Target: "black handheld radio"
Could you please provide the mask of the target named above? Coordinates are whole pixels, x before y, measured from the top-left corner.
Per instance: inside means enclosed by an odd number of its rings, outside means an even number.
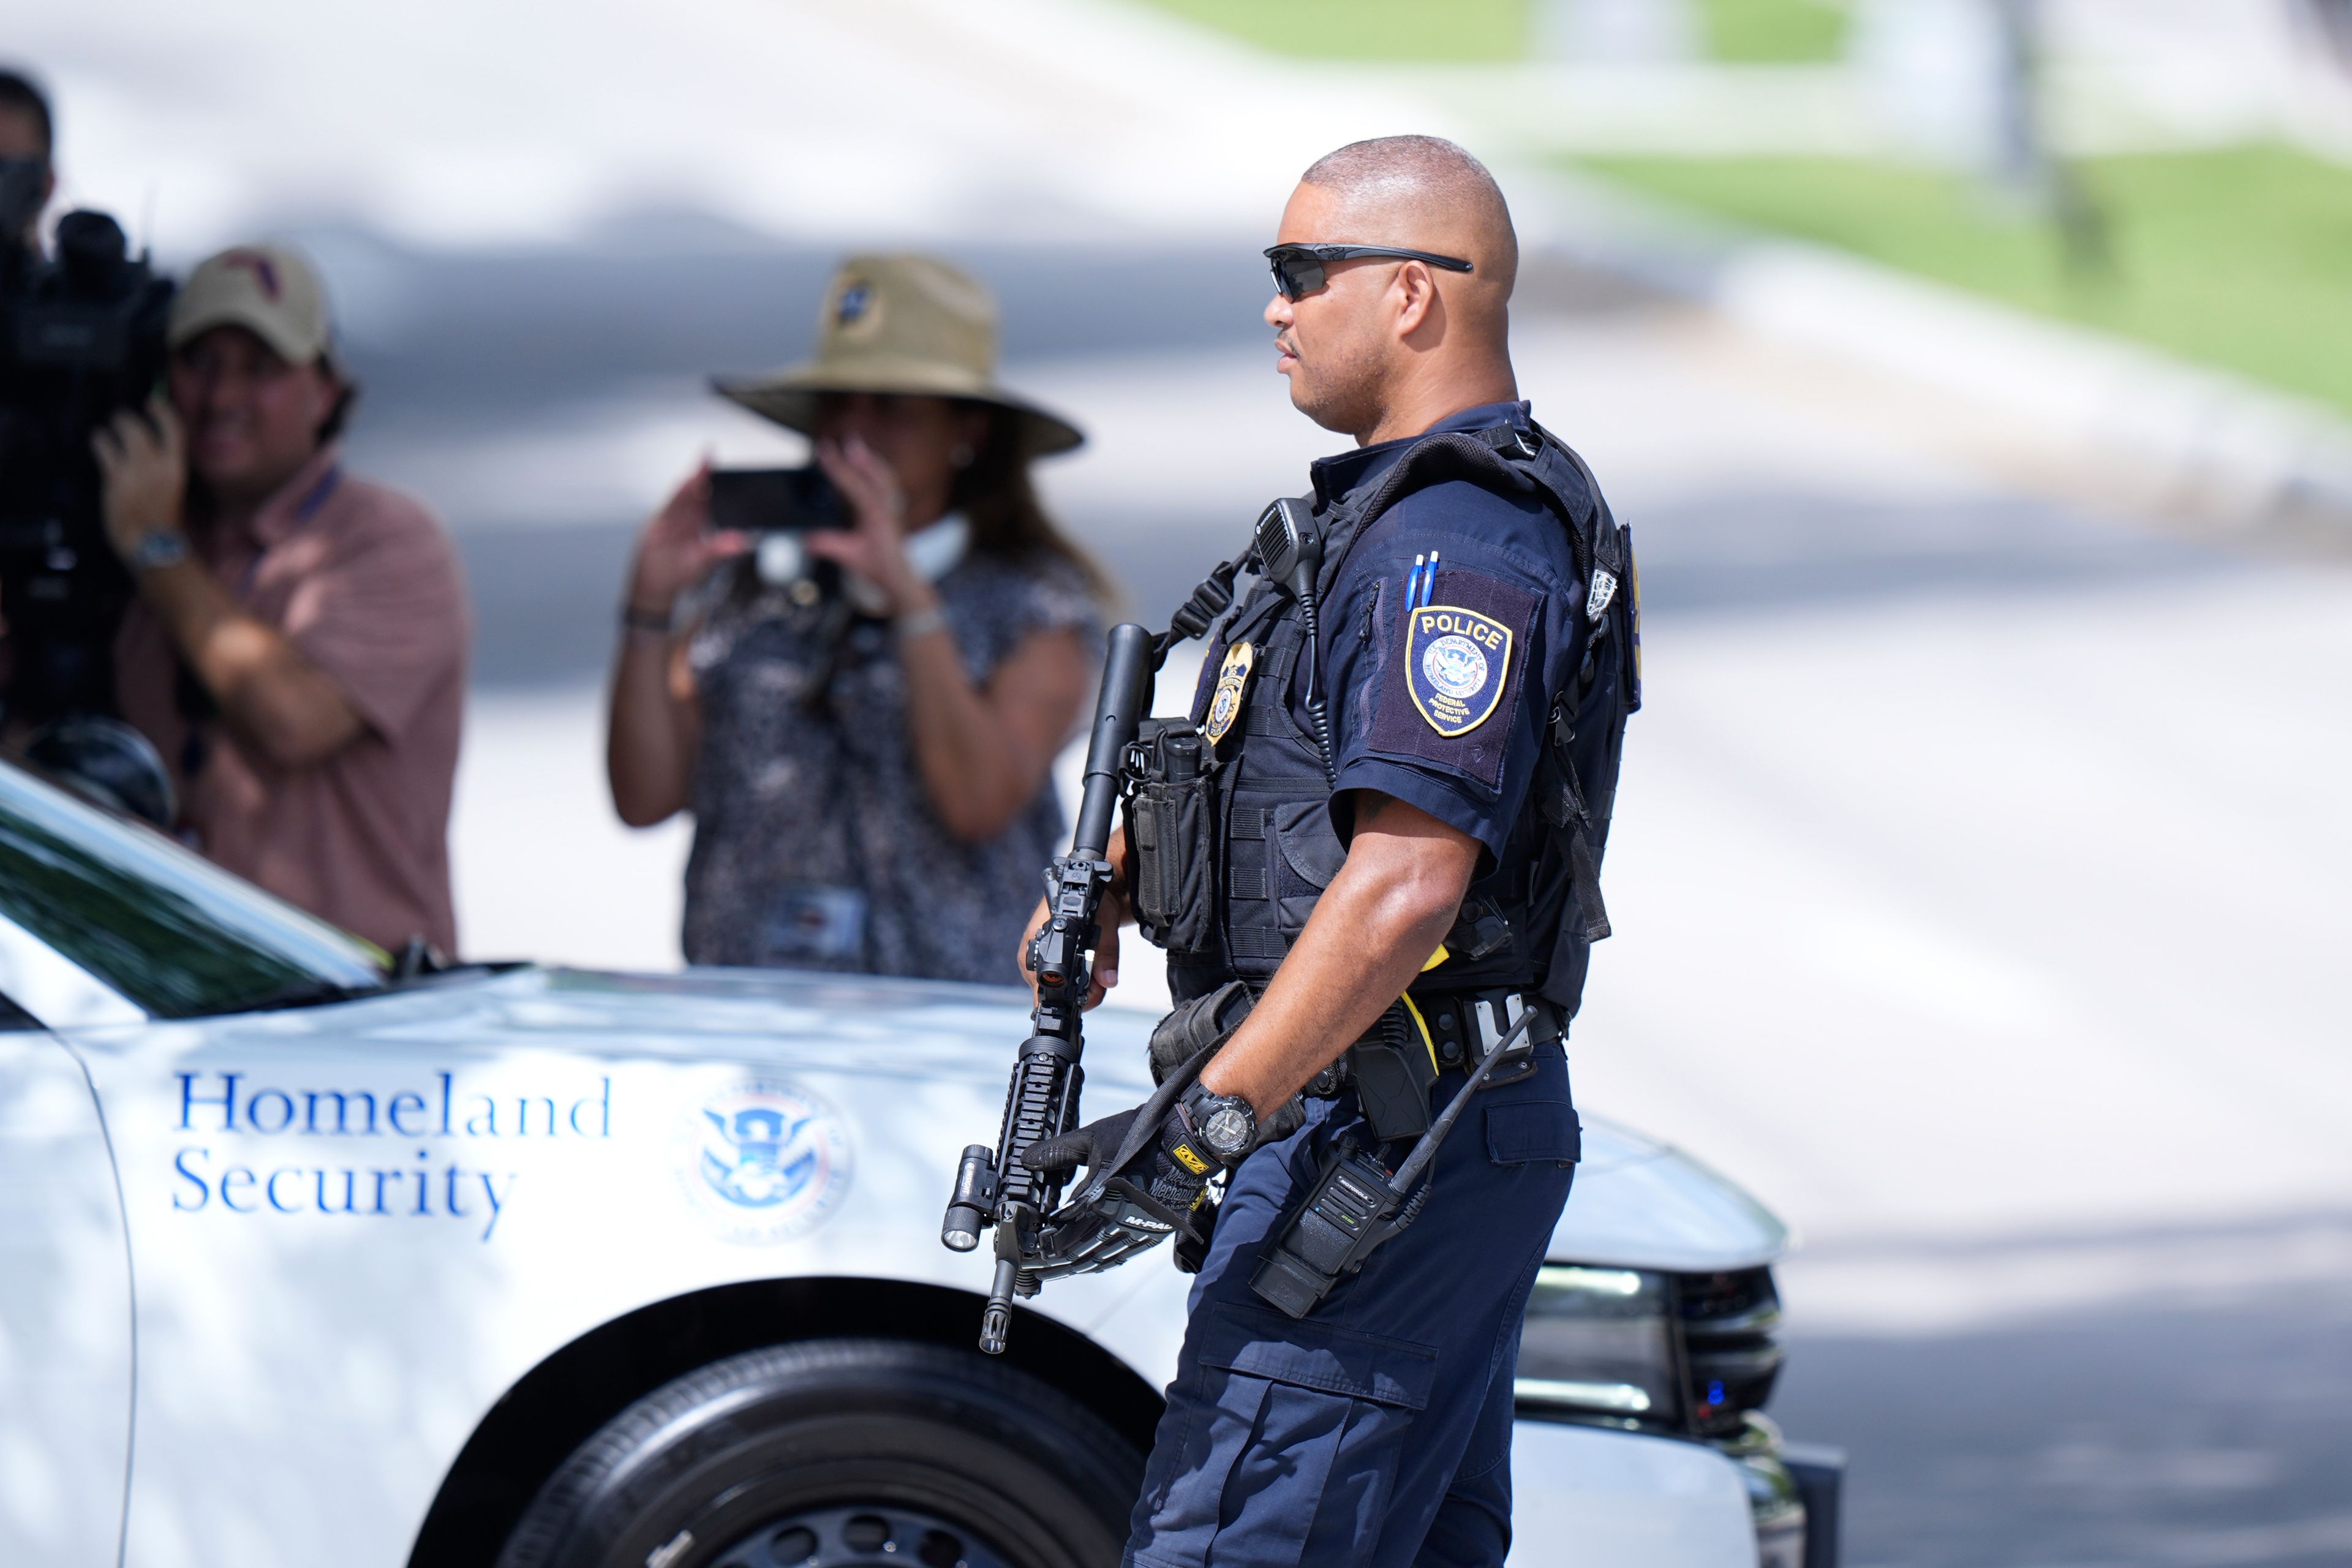
[[[1307,1316],[1342,1279],[1360,1270],[1371,1252],[1412,1224],[1424,1204],[1429,1188],[1419,1180],[1473,1096],[1520,1037],[1539,1022],[1553,1038],[1558,1032],[1546,1005],[1533,1003],[1487,1051],[1454,1097],[1392,1173],[1370,1154],[1344,1141],[1331,1152],[1315,1186],[1282,1220],[1251,1279],[1252,1291],[1295,1320]]]

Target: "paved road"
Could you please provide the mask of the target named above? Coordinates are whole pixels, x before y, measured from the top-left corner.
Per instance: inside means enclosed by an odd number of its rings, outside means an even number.
[[[2330,1215],[2137,1236],[2143,1267],[2091,1303],[1934,1332],[1797,1333],[1774,1413],[1791,1432],[1833,1433],[1852,1452],[1849,1562],[1909,1568],[2216,1568],[2242,1564],[2321,1568],[2352,1562],[2352,1489],[2347,1489],[2341,1418],[2352,1388],[2352,1224],[2340,1209]],[[1954,1248],[1939,1260],[1952,1271],[2013,1268],[2021,1252],[2071,1273],[2070,1247]],[[2232,1265],[2268,1263],[2233,1279]]]
[[[2318,977],[2347,929],[2336,904],[2352,854],[2335,801],[2351,759],[2340,697],[2352,665],[2352,579],[2337,565],[2256,560],[2007,479],[1998,424],[1768,349],[1598,279],[1539,268],[1519,325],[1524,387],[1600,468],[1642,544],[1651,706],[1636,722],[1609,882],[1622,935],[1601,952],[1576,1058],[1584,1099],[1703,1152],[1796,1220],[1810,1244],[1785,1270],[1797,1352],[1778,1410],[1791,1431],[1855,1451],[1850,1562],[1860,1564],[2315,1563],[2352,1560],[2336,1415],[2351,1388],[2352,1174],[2336,1124],[2352,1094],[2335,994]],[[699,391],[701,374],[794,355],[830,255],[719,236],[667,249],[423,258],[346,233],[319,244],[351,277],[358,364],[370,387],[356,457],[427,493],[453,519],[484,622],[458,832],[462,901],[473,944],[613,962],[669,962],[680,830],[631,837],[610,824],[596,773],[595,686],[634,520],[706,440],[741,458],[794,448]],[[1129,262],[1049,248],[967,251],[1006,298],[1012,377],[1087,421],[1095,442],[1046,477],[1052,500],[1155,618],[1327,438],[1290,413],[1265,363],[1257,269],[1245,252],[1180,247]]]

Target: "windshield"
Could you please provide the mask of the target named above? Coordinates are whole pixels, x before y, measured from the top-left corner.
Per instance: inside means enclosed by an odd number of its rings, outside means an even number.
[[[12,766],[0,765],[0,912],[155,1016],[175,1017],[327,999],[383,984],[383,954],[367,944],[278,901],[152,830],[110,816]]]

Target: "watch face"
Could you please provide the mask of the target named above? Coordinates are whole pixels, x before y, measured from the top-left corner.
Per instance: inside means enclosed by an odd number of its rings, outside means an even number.
[[[1216,1110],[1211,1114],[1202,1129],[1202,1136],[1219,1154],[1228,1156],[1237,1153],[1246,1147],[1255,1131],[1252,1119],[1247,1110],[1240,1107],[1225,1106]]]
[[[187,546],[183,537],[173,533],[158,532],[149,534],[140,542],[134,552],[133,563],[138,568],[148,570],[158,569],[176,564],[187,557]]]

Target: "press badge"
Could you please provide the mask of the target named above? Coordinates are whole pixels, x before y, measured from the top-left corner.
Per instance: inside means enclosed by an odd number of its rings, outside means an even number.
[[[858,959],[863,950],[867,903],[866,895],[859,889],[790,880],[778,887],[764,931],[771,954],[776,958],[843,962]]]
[[[1245,641],[1232,645],[1225,652],[1202,732],[1213,747],[1221,742],[1240,715],[1244,690],[1254,666],[1255,646]]]

